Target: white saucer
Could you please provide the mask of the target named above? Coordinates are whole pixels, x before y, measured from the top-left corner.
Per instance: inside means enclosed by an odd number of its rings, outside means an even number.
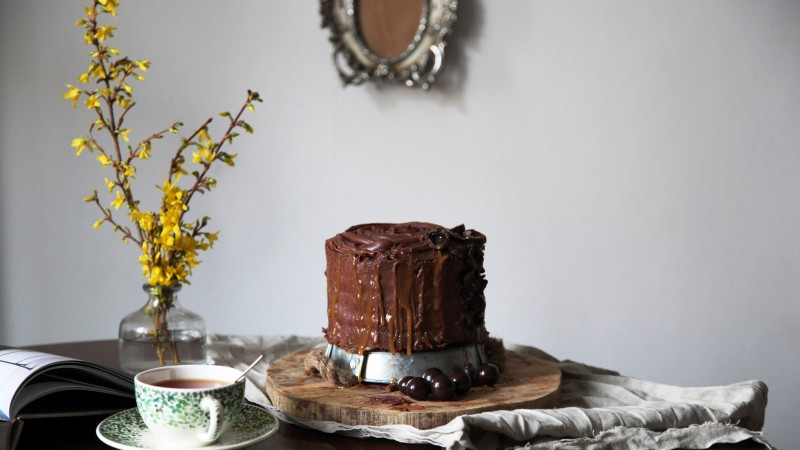
[[[102,421],[98,426],[96,432],[101,441],[108,445],[121,450],[151,450],[164,449],[164,444],[146,427],[135,407],[115,414]],[[245,404],[236,423],[213,444],[197,448],[181,448],[181,450],[233,450],[250,446],[265,439],[277,431],[279,423],[275,416],[261,407]]]

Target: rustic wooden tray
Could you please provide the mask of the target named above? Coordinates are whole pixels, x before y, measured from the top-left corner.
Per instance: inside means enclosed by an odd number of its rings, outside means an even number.
[[[304,350],[273,361],[267,370],[266,392],[274,406],[299,419],[332,421],[348,425],[369,425],[408,424],[423,430],[445,425],[457,416],[497,410],[544,408],[553,408],[558,406],[560,395],[561,372],[554,364],[534,357],[520,355],[507,350],[507,362],[499,383],[493,387],[476,387],[457,401],[416,401],[398,392],[386,392],[385,385],[371,384],[360,384],[351,388],[339,388],[317,376],[310,376],[305,373],[304,360],[310,350]]]

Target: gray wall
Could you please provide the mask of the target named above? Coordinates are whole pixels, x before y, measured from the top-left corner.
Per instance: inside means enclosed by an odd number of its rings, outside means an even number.
[[[191,202],[194,212],[211,215],[222,236],[182,293],[183,304],[205,315],[210,330],[221,333],[318,335],[326,320],[323,240],[354,224],[372,221],[428,220],[450,226],[463,223],[487,234],[487,327],[496,337],[540,347],[554,354],[660,382],[688,386],[725,384],[758,377],[772,388],[766,436],[787,447],[800,394],[797,388],[800,293],[800,2],[692,1],[514,2],[463,1],[441,83],[429,93],[388,86],[341,87],[331,64],[327,30],[322,30],[316,1],[140,1],[122,3],[114,45],[133,57],[153,60],[146,82],[134,84],[138,105],[128,118],[136,140],[179,119],[189,126],[239,104],[247,88],[259,90],[266,101],[250,119],[257,134],[242,137],[231,150],[240,153],[236,169],[218,168],[219,190]],[[124,246],[109,229],[91,230],[99,213],[81,200],[102,185],[104,175],[88,153],[76,158],[68,144],[85,131],[91,118],[84,107],[73,111],[60,95],[89,64],[80,29],[72,23],[81,16],[83,1],[4,0],[0,12],[0,342],[15,345],[115,337],[118,319],[144,302],[135,246]],[[138,191],[152,206],[175,140],[160,143],[155,160],[140,166]]]

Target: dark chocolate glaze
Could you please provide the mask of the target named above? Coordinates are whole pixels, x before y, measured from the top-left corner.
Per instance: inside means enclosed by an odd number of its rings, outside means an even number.
[[[409,353],[436,350],[484,342],[488,336],[484,323],[485,309],[483,255],[486,238],[480,232],[465,229],[463,225],[450,229],[430,223],[413,222],[398,224],[367,224],[354,226],[326,241],[328,296],[328,326],[322,329],[327,341],[351,352],[361,353],[373,350]]]

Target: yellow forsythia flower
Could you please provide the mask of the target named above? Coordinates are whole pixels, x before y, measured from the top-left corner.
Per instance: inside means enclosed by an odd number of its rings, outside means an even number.
[[[145,71],[150,67],[151,63],[150,61],[144,60],[136,60],[135,63],[141,71]]]
[[[105,73],[102,66],[98,65],[91,71],[90,76],[94,78],[101,79],[105,77]]]
[[[184,193],[177,185],[177,180],[176,183],[171,183],[165,179],[162,189],[164,193],[164,203],[170,207],[177,206],[182,210],[189,209],[183,203]]]
[[[102,42],[108,37],[114,37],[113,32],[117,27],[105,25],[107,26],[98,26],[94,38],[98,39],[98,41]]]
[[[151,149],[151,145],[150,141],[147,141],[143,143],[139,156],[140,159],[148,159],[149,157],[149,153]]]
[[[124,175],[129,178],[135,178],[135,175],[136,171],[135,166],[128,164],[125,165]]]
[[[99,3],[105,7],[104,10],[113,16],[116,16],[116,8],[119,7],[119,1],[117,0],[99,0]]]
[[[83,102],[87,105],[87,109],[92,109],[96,108],[100,106],[100,104],[97,100],[97,98],[95,95],[91,95],[88,99]]]
[[[212,152],[205,148],[201,148],[197,152],[193,152],[192,162],[199,163],[210,163],[214,160],[215,156]]]
[[[161,237],[168,239],[173,235],[176,237],[180,237],[182,233],[180,225],[180,221],[182,213],[181,208],[177,207],[171,207],[165,211],[162,210],[159,216],[159,222],[162,226]],[[169,242],[169,247],[173,246],[175,242]]]
[[[210,233],[206,233],[206,239],[208,240],[210,248],[211,247],[213,247],[214,242],[218,239],[220,231],[216,231],[218,232]]]
[[[72,85],[68,84],[66,86],[69,90],[62,94],[64,99],[72,99],[72,107],[75,108],[81,94],[82,90]]]
[[[209,141],[210,140],[210,136],[209,136],[206,128],[204,128],[199,131],[198,138],[201,142]]]
[[[139,217],[138,222],[144,231],[152,231],[155,225],[154,217],[152,213],[148,211],[144,213]]]
[[[150,269],[150,277],[147,284],[154,285],[164,285],[165,278],[162,271],[160,267],[155,266]]]
[[[71,146],[76,148],[76,155],[80,155],[83,150],[83,149],[87,147],[87,141],[82,135],[81,137],[73,139],[71,145]]]
[[[115,200],[112,201],[111,204],[113,206],[118,210],[124,203],[125,202],[125,198],[124,198],[119,190],[116,191],[116,196]]]

